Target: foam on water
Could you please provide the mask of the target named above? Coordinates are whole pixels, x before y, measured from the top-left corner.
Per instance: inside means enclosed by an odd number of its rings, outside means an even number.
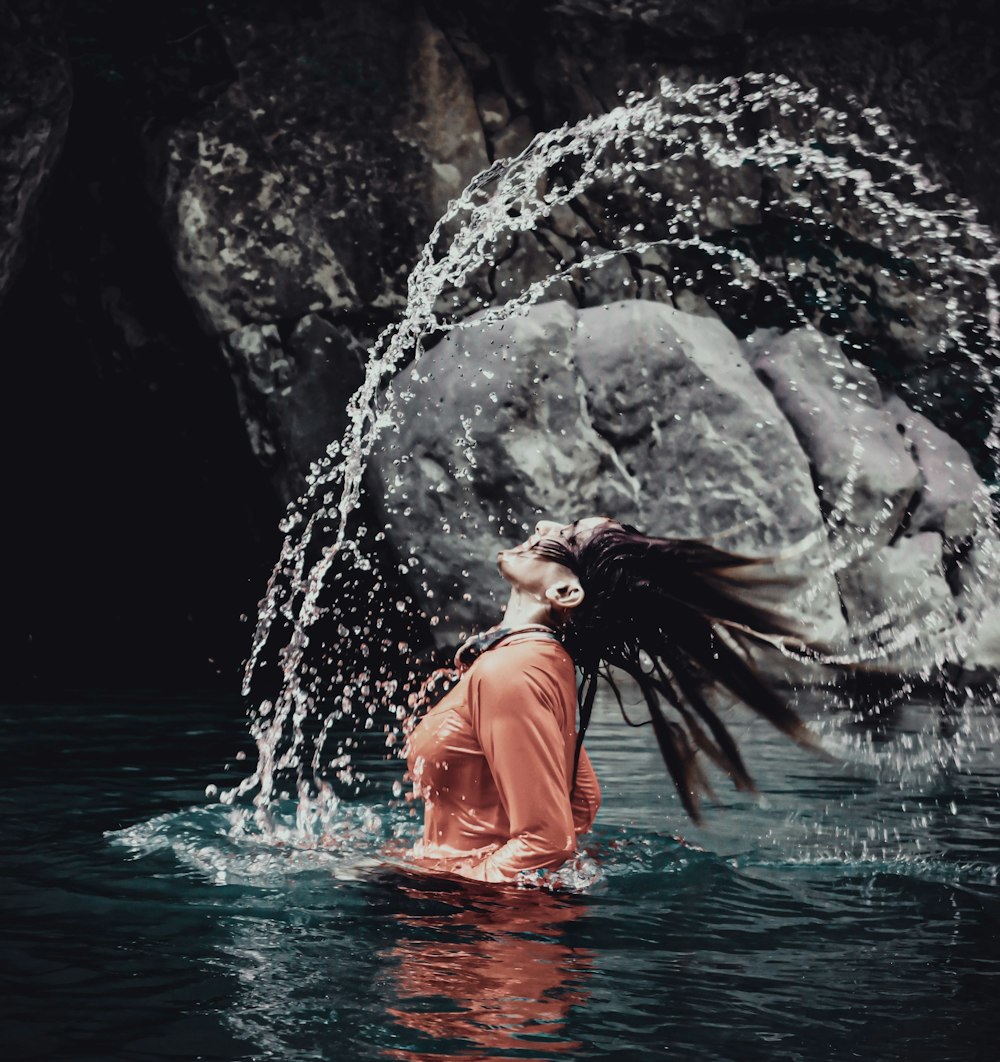
[[[217,884],[259,887],[283,887],[291,877],[319,875],[325,880],[362,880],[384,865],[386,847],[395,841],[409,843],[415,840],[413,821],[399,808],[377,803],[341,804],[338,815],[326,823],[322,833],[304,831],[298,821],[296,804],[285,800],[272,806],[267,830],[259,830],[247,817],[221,803],[163,815],[109,834],[112,841],[128,849],[137,859],[166,851],[185,866]]]
[[[943,885],[992,889],[1000,882],[1000,854],[991,820],[1000,778],[995,756],[997,716],[984,704],[970,705],[959,726],[943,729],[935,706],[911,704],[881,736],[861,726],[847,713],[823,716],[813,724],[841,760],[820,765],[801,749],[789,754],[781,737],[760,726],[750,729],[742,743],[761,785],[761,797],[733,794],[729,806],[711,811],[705,825],[682,838],[664,830],[687,826],[655,752],[639,734],[614,724],[609,703],[602,703],[593,730],[592,752],[610,805],[576,857],[555,872],[525,875],[520,886],[569,893],[622,895],[659,890],[666,875],[683,883],[706,875],[739,880],[739,888],[762,876],[787,888],[818,877],[868,889],[887,876]],[[365,798],[340,801],[335,812],[303,829],[298,802],[292,795],[271,803],[264,828],[238,807],[217,803],[162,815],[107,835],[138,859],[166,855],[213,885],[280,890],[324,889],[332,882],[369,882],[399,871],[412,875],[405,853],[421,836],[421,816],[381,778]]]
[[[725,856],[675,836],[630,827],[598,827],[578,854],[556,871],[524,874],[518,886],[576,893],[634,888],[636,880],[648,876],[654,884],[665,875],[697,874],[729,868],[744,876],[766,871],[778,877],[818,871],[844,880],[890,875],[950,885],[996,886],[1000,880],[1000,866],[985,859],[951,859],[921,840],[930,819],[925,809],[910,817],[908,834],[905,819],[892,826],[850,826],[836,811],[810,822],[796,815],[770,816],[764,811],[748,817],[759,832],[748,834],[749,849]],[[373,803],[355,805],[321,835],[305,838],[295,825],[295,807],[273,817],[273,832],[253,832],[223,804],[165,814],[107,835],[137,859],[164,853],[214,885],[285,890],[292,883],[367,882],[396,870],[413,874],[404,853],[419,837],[419,829],[401,807]]]

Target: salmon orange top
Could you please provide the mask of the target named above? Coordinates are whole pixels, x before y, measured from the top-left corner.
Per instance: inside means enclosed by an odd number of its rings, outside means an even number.
[[[576,684],[574,666],[566,650],[553,639],[525,634],[507,639],[479,656],[452,690],[423,718],[410,736],[407,758],[415,796],[424,798],[424,837],[410,855],[422,868],[488,882],[511,882],[522,872],[558,867],[576,851],[576,837],[590,829],[600,805],[600,791],[589,757],[582,750],[571,798],[576,734]]]

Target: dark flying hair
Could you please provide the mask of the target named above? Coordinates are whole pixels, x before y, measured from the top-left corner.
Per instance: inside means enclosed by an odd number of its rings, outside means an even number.
[[[817,743],[802,721],[752,665],[747,644],[800,636],[791,621],[755,599],[753,583],[765,561],[724,551],[701,540],[652,538],[629,526],[615,523],[600,527],[579,545],[548,539],[538,544],[535,551],[571,569],[580,579],[586,597],[570,615],[562,640],[582,675],[578,691],[580,717],[576,754],[578,759],[594,703],[599,675],[611,683],[624,716],[625,710],[609,669],[619,668],[633,678],[641,690],[662,756],[689,816],[699,822],[700,797],[712,790],[696,754],[699,750],[731,777],[738,790],[755,790],[734,739],[706,697],[708,689],[721,687],[798,743],[816,749]]]

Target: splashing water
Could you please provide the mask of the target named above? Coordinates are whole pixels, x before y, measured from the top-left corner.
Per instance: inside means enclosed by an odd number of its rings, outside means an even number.
[[[820,105],[816,94],[780,77],[749,75],[685,88],[664,80],[652,97],[633,96],[611,112],[539,135],[517,159],[499,161],[475,178],[437,223],[409,280],[406,313],[380,335],[369,353],[364,382],[348,404],[349,428],[311,470],[305,493],[286,513],[282,548],[262,601],[242,687],[249,697],[278,639],[279,692],[261,702],[249,721],[259,756],[255,771],[221,797],[229,805],[252,793],[255,828],[308,847],[331,830],[339,805],[330,777],[348,788],[359,780],[352,764],[353,740],[344,728],[371,729],[380,721],[389,747],[396,746],[419,667],[413,663],[445,605],[435,601],[416,603],[405,588],[423,575],[419,556],[387,564],[384,532],[361,525],[365,465],[386,432],[397,431],[410,393],[393,378],[410,361],[417,380],[425,344],[449,331],[503,322],[567,285],[580,303],[608,300],[595,278],[614,276],[624,292],[653,276],[652,297],[665,300],[689,292],[715,305],[747,297],[769,306],[767,321],[820,329],[859,354],[878,341],[878,323],[851,309],[836,291],[842,252],[816,271],[719,235],[718,212],[729,203],[729,231],[739,230],[740,211],[755,208],[770,194],[799,233],[828,244],[837,233],[854,242],[878,240],[877,253],[859,267],[878,300],[892,307],[918,284],[917,300],[935,324],[934,332],[896,327],[897,339],[915,353],[966,367],[971,390],[992,402],[992,356],[1000,329],[1000,301],[991,274],[1000,261],[997,246],[970,205],[934,184],[899,145],[878,110],[846,111]],[[586,215],[593,237],[559,262],[551,258],[519,289],[493,296],[481,279],[519,235],[536,232],[567,208]],[[916,643],[921,630],[900,622],[901,608],[871,617],[839,661],[875,660]],[[996,560],[991,498],[974,498],[983,572]],[[833,542],[828,571],[838,572],[871,549],[875,533]],[[851,505],[859,457],[826,522],[833,527]],[[484,414],[478,406],[461,419],[467,466],[476,464],[473,418]],[[699,189],[696,166],[721,177],[725,194],[714,199]],[[996,409],[983,430],[983,462],[996,460]],[[929,667],[962,652],[962,631],[938,646]],[[987,590],[971,586],[965,606],[971,618],[986,605]],[[319,620],[336,633],[334,650],[314,638]],[[295,805],[294,827],[271,810],[285,799]],[[608,205],[609,221],[594,217],[598,199]]]

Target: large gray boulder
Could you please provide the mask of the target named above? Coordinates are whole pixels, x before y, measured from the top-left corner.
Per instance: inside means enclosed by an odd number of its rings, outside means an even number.
[[[809,462],[829,535],[835,572],[851,636],[851,650],[886,672],[931,675],[943,661],[964,662],[969,671],[991,666],[993,637],[982,626],[984,612],[1000,590],[997,562],[1000,550],[992,520],[989,493],[966,451],[953,439],[895,395],[884,396],[871,371],[847,358],[837,342],[804,327],[784,334],[760,330],[744,343],[750,362],[794,428]]]
[[[402,374],[397,384],[402,401],[398,432],[387,434],[371,465],[375,492],[386,500],[388,536],[406,562],[414,593],[437,614],[437,637],[445,644],[496,620],[506,594],[493,566],[498,549],[523,539],[541,515],[568,520],[592,514],[611,515],[660,535],[708,537],[731,549],[769,557],[789,556],[779,563],[812,570],[808,586],[811,631],[829,639],[843,633],[836,585],[826,572],[830,557],[807,462],[787,421],[743,358],[738,342],[721,324],[654,303],[632,301],[583,310],[558,302],[541,305],[504,323],[456,330]]]
[[[473,324],[456,330],[396,378],[400,406],[395,425],[373,457],[369,487],[385,504],[385,530],[416,600],[425,602],[439,642],[446,645],[497,619],[507,591],[493,569],[497,549],[523,539],[540,516],[569,520],[583,515],[612,515],[660,535],[705,537],[736,551],[772,558],[766,573],[798,577],[791,589],[762,580],[760,595],[799,620],[804,634],[883,673],[931,677],[947,661],[974,670],[992,666],[996,637],[979,623],[995,582],[996,540],[990,525],[987,493],[958,444],[895,398],[884,400],[870,373],[850,363],[835,344],[805,329],[784,335],[761,333],[743,345],[718,321],[652,302],[631,301],[580,310],[564,302],[541,304],[500,324]],[[807,679],[812,672],[772,659],[766,665],[787,678]]]

